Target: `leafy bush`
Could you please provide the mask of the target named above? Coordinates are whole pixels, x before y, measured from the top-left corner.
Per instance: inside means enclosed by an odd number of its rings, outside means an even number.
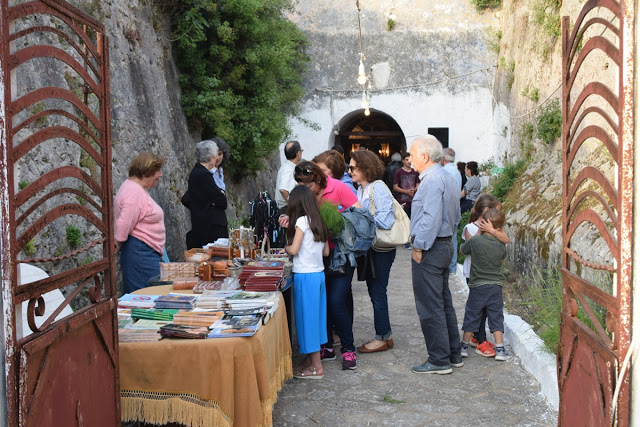
[[[23,249],[24,252],[27,257],[32,257],[36,252],[36,248],[35,244],[33,240],[29,240]]]
[[[561,136],[562,124],[562,114],[558,100],[556,99],[545,106],[537,118],[537,138],[548,144],[553,143],[555,139],[559,138]]]
[[[324,202],[320,207],[321,218],[322,217],[329,232],[333,236],[339,236],[344,228],[344,223],[343,218],[336,206],[329,202]]]
[[[491,9],[499,7],[501,4],[501,0],[471,0],[471,2],[475,7],[478,12],[481,12],[487,9],[491,8]]]
[[[531,142],[533,138],[535,132],[535,128],[533,124],[530,122],[526,122],[521,125],[520,131],[520,135],[523,141],[527,142]]]
[[[491,182],[491,194],[503,201],[505,197],[509,192],[517,179],[524,171],[527,165],[527,160],[521,159],[513,163],[506,164],[502,173],[494,177]]]
[[[396,21],[392,18],[388,18],[387,21],[387,29],[388,31],[392,31],[395,29],[396,25]]]
[[[479,164],[478,168],[480,172],[484,172],[491,173],[496,166],[494,159],[492,157]]]
[[[457,230],[458,251],[457,256],[457,263],[464,263],[466,256],[460,252],[460,248],[464,241],[462,237],[464,228],[469,222],[471,211],[467,211],[461,215],[461,218],[459,226]]]
[[[77,227],[71,226],[66,226],[66,240],[70,248],[73,250],[80,248],[82,245],[82,238],[81,231]]]
[[[19,190],[21,191],[25,189],[31,182],[30,181],[22,180],[24,181],[19,181],[18,186]]]
[[[499,53],[501,48],[500,44],[502,36],[502,31],[499,29],[494,31],[493,30],[490,34],[489,45],[489,50],[497,54]]]
[[[533,4],[532,9],[533,20],[535,24],[543,30],[546,35],[552,38],[558,37],[561,33],[560,15],[559,12],[561,4],[561,0],[538,0]]]
[[[180,73],[179,80],[182,91],[181,102],[191,128],[202,133],[203,137],[220,136],[231,145],[231,153],[227,168],[233,177],[245,176],[260,169],[264,158],[270,156],[289,132],[288,117],[297,113],[297,104],[303,95],[302,74],[308,67],[309,59],[303,50],[308,41],[302,32],[284,16],[284,12],[292,10],[292,0],[223,0],[215,2],[210,0],[185,0],[178,2],[163,0],[161,4],[165,13],[171,16],[173,35],[176,41],[175,58]]]

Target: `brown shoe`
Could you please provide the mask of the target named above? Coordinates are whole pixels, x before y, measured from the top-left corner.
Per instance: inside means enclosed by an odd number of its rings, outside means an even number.
[[[394,346],[394,342],[392,338],[390,338],[386,340],[386,343],[388,347],[388,349],[392,349]]]
[[[376,352],[385,351],[389,349],[387,342],[383,342],[382,345],[372,349],[367,348],[365,344],[364,344],[357,348],[358,352],[363,353],[372,353]]]

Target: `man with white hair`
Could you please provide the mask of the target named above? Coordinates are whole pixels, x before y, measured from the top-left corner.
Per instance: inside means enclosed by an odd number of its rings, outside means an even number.
[[[421,183],[413,199],[410,235],[413,244],[412,255],[412,279],[416,307],[429,356],[427,361],[420,365],[413,366],[412,371],[416,373],[439,374],[448,374],[452,372],[452,367],[463,367],[457,319],[448,284],[450,263],[453,250],[451,239],[460,220],[459,187],[453,177],[446,172],[440,164],[443,152],[441,143],[433,135],[426,135],[413,141],[410,151],[411,159],[414,169],[420,173]]]
[[[451,148],[445,148],[443,151],[443,156],[441,162],[443,169],[449,173],[456,181],[456,182],[461,191],[462,189],[462,177],[457,168],[455,164],[455,151]],[[449,274],[456,274],[457,264],[457,232],[454,232],[452,238],[453,250],[453,254],[451,262],[449,266]],[[457,228],[459,224],[456,224],[456,230]]]

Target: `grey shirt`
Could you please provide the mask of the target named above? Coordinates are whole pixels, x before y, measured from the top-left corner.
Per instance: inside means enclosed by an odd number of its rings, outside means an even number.
[[[464,184],[464,188],[469,193],[466,195],[466,199],[472,202],[475,202],[479,195],[481,191],[481,182],[478,176],[469,176],[465,186]]]
[[[444,170],[440,164],[434,164],[420,174],[420,184],[412,202],[412,209],[410,233],[413,238],[413,246],[418,249],[427,250],[432,247],[436,237],[451,237],[456,231],[456,225],[460,220],[460,212],[459,199],[460,193],[458,185],[452,176]]]

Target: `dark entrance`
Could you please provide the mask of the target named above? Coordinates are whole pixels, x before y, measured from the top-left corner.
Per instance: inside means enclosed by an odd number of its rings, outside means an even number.
[[[378,111],[372,109],[369,116],[364,115],[363,110],[359,110],[344,117],[341,121],[338,132],[335,138],[335,144],[341,145],[345,152],[345,158],[348,163],[350,159],[350,152],[357,150],[361,148],[365,148],[378,154],[385,164],[390,163],[390,157],[393,153],[397,152],[401,153],[406,151],[406,141],[403,133],[396,121],[390,116],[382,112]]]

